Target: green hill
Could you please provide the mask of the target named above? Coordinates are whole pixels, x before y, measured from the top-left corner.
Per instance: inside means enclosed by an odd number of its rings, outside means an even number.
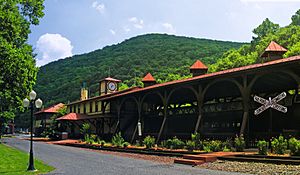
[[[98,95],[98,81],[103,78],[109,76],[120,79],[125,83],[121,87],[131,86],[134,84],[141,85],[140,80],[148,71],[160,82],[183,78],[189,76],[189,68],[197,58],[201,60],[208,65],[215,63],[222,55],[226,51],[233,48],[238,49],[243,43],[192,38],[161,34],[148,34],[134,37],[116,45],[108,46],[92,52],[63,59],[53,62],[41,67],[38,73],[37,81],[35,89],[44,102],[46,106],[59,102],[64,102],[73,101],[79,99],[80,93],[80,88],[85,81],[89,88],[92,96]]]

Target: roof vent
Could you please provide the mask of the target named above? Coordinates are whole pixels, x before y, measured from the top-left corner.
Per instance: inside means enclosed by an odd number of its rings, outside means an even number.
[[[281,46],[275,42],[273,41],[272,40],[265,50],[261,55],[260,57],[263,58],[264,63],[265,62],[279,59],[283,58],[283,54],[288,51],[287,50],[287,49]]]
[[[199,60],[197,60],[190,68],[190,73],[194,74],[193,75],[193,77],[202,75],[207,73],[208,67],[203,63]]]
[[[147,74],[142,80],[142,81],[144,85],[144,87],[152,86],[152,85],[156,84],[156,80],[155,79],[151,74],[152,73],[147,73]]]

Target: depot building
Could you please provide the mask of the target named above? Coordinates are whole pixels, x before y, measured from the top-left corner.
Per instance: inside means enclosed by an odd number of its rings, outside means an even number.
[[[68,114],[57,119],[73,137],[79,136],[82,123],[89,123],[94,133],[105,139],[120,131],[127,141],[134,142],[138,137],[138,124],[140,125],[142,137],[149,135],[153,136],[159,141],[175,136],[184,139],[190,138],[191,133],[198,132],[204,137],[218,139],[230,138],[243,133],[249,142],[262,138],[266,139],[280,134],[293,135],[299,135],[300,127],[300,98],[298,94],[300,79],[300,55],[287,58],[281,58],[287,50],[276,43],[272,41],[261,56],[264,62],[247,66],[211,73],[207,73],[208,68],[198,59],[189,69],[193,77],[186,79],[157,84],[154,77],[149,73],[142,79],[144,87],[135,87],[119,91],[120,80],[108,77],[99,82],[99,96],[89,98],[87,88],[81,88],[81,99],[67,104]],[[259,100],[253,101],[255,96]]]

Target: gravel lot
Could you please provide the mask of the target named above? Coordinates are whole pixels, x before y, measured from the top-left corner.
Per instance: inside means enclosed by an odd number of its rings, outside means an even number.
[[[204,168],[218,170],[233,172],[239,172],[252,174],[267,175],[277,175],[281,174],[288,175],[300,175],[300,165],[284,165],[268,164],[262,163],[246,162],[226,161],[222,161],[218,160],[218,161],[211,163],[204,164],[197,166],[200,168]]]

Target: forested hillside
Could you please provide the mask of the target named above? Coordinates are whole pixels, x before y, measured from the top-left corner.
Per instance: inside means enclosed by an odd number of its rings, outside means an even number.
[[[217,71],[224,70],[231,68],[243,66],[255,63],[261,63],[262,61],[260,58],[260,56],[264,50],[272,40],[289,50],[285,53],[284,57],[288,57],[296,55],[300,55],[300,9],[291,17],[291,22],[289,25],[282,27],[278,24],[274,23],[267,18],[256,28],[252,30],[254,35],[251,44],[244,45],[238,49],[232,49],[224,53],[221,59],[218,60],[214,65],[210,66],[210,71],[213,72]]]
[[[103,48],[86,54],[78,55],[68,58],[56,61],[41,67],[38,73],[37,81],[35,89],[44,102],[46,106],[59,102],[64,102],[73,101],[79,99],[80,93],[80,87],[85,81],[93,96],[97,94],[98,83],[100,79],[109,76],[123,80],[122,89],[135,84],[141,85],[140,79],[148,72],[151,72],[154,77],[160,82],[169,81],[176,79],[180,79],[189,76],[189,68],[197,58],[201,60],[208,65],[215,63],[222,55],[226,51],[230,49],[237,49],[243,44],[234,42],[220,41],[175,36],[163,34],[148,34],[128,39],[121,43]]]

